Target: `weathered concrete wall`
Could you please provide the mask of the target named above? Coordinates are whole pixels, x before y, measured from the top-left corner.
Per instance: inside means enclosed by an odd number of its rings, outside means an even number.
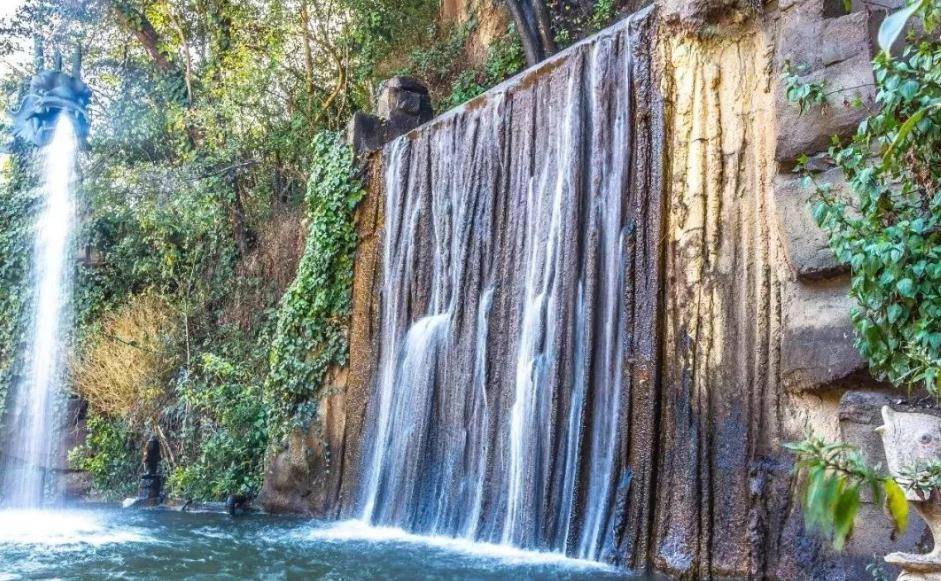
[[[669,175],[664,332],[664,361],[654,565],[672,574],[729,575],[764,571],[765,536],[780,509],[762,503],[781,501],[760,488],[773,482],[773,475],[749,472],[777,471],[779,360],[777,347],[781,325],[780,249],[770,235],[770,194],[774,170],[774,98],[768,75],[767,39],[761,30],[736,24],[722,35],[705,38],[695,34],[678,34],[662,41],[666,101],[672,104],[667,117]]]
[[[656,460],[649,527],[631,533],[651,540],[647,561],[659,570],[688,577],[741,576],[789,579],[859,579],[874,554],[914,546],[924,527],[914,522],[905,538],[893,543],[875,505],[864,504],[860,524],[844,555],[837,555],[804,531],[790,459],[781,444],[810,432],[858,444],[875,463],[881,460],[881,448],[872,430],[880,421],[874,411],[887,399],[885,388],[870,378],[853,344],[846,270],[836,263],[810,213],[807,193],[792,170],[796,155],[821,153],[832,135],[849,135],[874,104],[870,58],[880,13],[871,13],[863,3],[843,14],[840,0],[783,0],[762,5],[742,0],[682,0],[660,3],[656,53],[659,85],[667,107],[664,116],[666,150],[662,271],[664,307],[657,338],[661,350],[656,427],[647,450]],[[337,389],[325,399],[320,428],[299,436],[270,465],[264,500],[270,508],[334,517],[349,509],[357,481],[365,404],[375,368],[381,252],[381,169],[372,160],[370,193],[358,217],[362,242],[357,261],[349,373],[338,373]],[[806,81],[825,81],[828,103],[803,114],[785,99],[779,76],[785,61],[802,71]],[[845,190],[840,173],[816,159],[821,178]]]
[[[809,196],[792,169],[798,154],[816,155],[827,149],[832,135],[849,136],[875,105],[872,70],[873,34],[884,11],[872,13],[861,3],[847,14],[839,1],[793,0],[761,5],[731,1],[693,0],[664,4],[661,15],[667,35],[662,33],[665,89],[673,106],[670,119],[672,180],[669,193],[671,249],[667,256],[666,314],[660,488],[656,528],[656,567],[678,575],[747,575],[752,577],[854,579],[866,576],[865,565],[889,550],[914,546],[924,527],[915,521],[903,539],[893,542],[879,507],[865,503],[858,529],[843,555],[835,555],[804,531],[788,456],[780,446],[811,431],[831,439],[844,439],[860,446],[874,464],[882,460],[881,445],[872,430],[880,422],[874,411],[887,399],[884,387],[871,378],[853,344],[847,271],[837,263],[812,218]],[[780,74],[786,63],[801,73],[803,82],[824,82],[827,102],[804,113],[786,99]],[[839,172],[818,156],[811,163],[838,192],[847,188]]]

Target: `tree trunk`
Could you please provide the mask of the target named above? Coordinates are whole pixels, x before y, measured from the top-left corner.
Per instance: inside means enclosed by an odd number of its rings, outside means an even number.
[[[525,2],[527,0],[506,0],[506,3],[520,37],[528,66],[532,66],[541,61],[540,43],[530,26],[530,22],[524,12],[521,2]]]
[[[528,66],[533,66],[556,52],[556,47],[551,29],[549,13],[543,0],[506,0],[507,6],[521,39]]]
[[[551,20],[546,6],[543,0],[529,0],[531,4],[535,20],[535,27],[538,32],[542,43],[543,51],[543,59],[555,54],[557,50],[551,27]]]
[[[160,49],[160,39],[154,27],[144,14],[138,11],[121,0],[110,0],[112,11],[119,25],[127,31],[134,35],[145,51],[149,55],[157,69],[163,74],[172,75],[178,75],[179,71],[171,59],[169,54]]]

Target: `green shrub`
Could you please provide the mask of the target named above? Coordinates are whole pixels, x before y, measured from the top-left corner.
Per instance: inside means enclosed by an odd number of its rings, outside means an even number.
[[[591,30],[600,30],[610,24],[616,15],[616,8],[614,0],[596,0],[594,4],[590,21]]]
[[[94,490],[105,498],[111,500],[117,500],[134,495],[137,491],[139,479],[142,469],[140,448],[134,438],[133,433],[122,420],[93,414],[88,417],[86,424],[88,436],[84,444],[69,452],[69,462],[75,469],[87,471],[91,476]]]
[[[185,378],[177,387],[180,408],[186,411],[187,419],[180,435],[189,445],[168,478],[168,490],[174,497],[202,499],[222,499],[231,494],[254,496],[261,487],[264,457],[268,442],[267,410],[260,386],[254,379],[254,372],[242,362],[230,360],[211,353],[203,353],[192,377]]]
[[[463,71],[453,80],[450,93],[440,102],[439,107],[446,109],[454,107],[466,102],[525,68],[525,57],[519,36],[511,24],[506,34],[494,41],[488,49],[488,59],[482,70],[472,69],[467,69]]]

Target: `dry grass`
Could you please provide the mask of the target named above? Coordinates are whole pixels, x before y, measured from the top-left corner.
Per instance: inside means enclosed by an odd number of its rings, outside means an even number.
[[[175,310],[164,300],[149,293],[134,297],[119,309],[103,316],[99,333],[87,343],[80,356],[71,367],[73,387],[96,411],[134,421],[146,421],[152,418],[166,394],[169,377],[177,363],[175,354],[180,335],[180,325]]]

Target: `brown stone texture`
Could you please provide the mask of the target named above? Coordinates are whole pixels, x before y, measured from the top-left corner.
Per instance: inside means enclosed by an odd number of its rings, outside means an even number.
[[[658,570],[684,577],[740,576],[788,579],[852,579],[864,574],[865,563],[892,546],[880,522],[863,522],[846,555],[834,555],[823,542],[804,531],[790,459],[781,444],[812,431],[836,440],[844,427],[858,437],[861,431],[839,421],[839,394],[846,389],[878,389],[855,348],[845,270],[828,251],[826,235],[813,224],[808,193],[789,169],[797,155],[825,151],[833,135],[851,135],[873,102],[870,15],[864,12],[845,13],[820,0],[796,1],[766,6],[759,14],[726,10],[732,4],[718,0],[664,4],[660,37],[667,116],[667,209],[660,415],[652,562]],[[801,67],[806,82],[824,81],[828,103],[802,113],[786,100],[779,73],[785,61]],[[846,193],[839,171],[817,162],[818,181],[833,184],[835,193]],[[920,527],[899,542],[912,544]],[[872,517],[879,507],[865,506],[864,513]]]
[[[469,66],[474,67],[484,66],[489,56],[488,47],[498,38],[506,33],[510,20],[505,4],[497,0],[441,0],[439,11],[439,22],[443,29],[455,29],[474,19],[476,24],[466,41],[463,55]]]
[[[817,227],[812,216],[813,191],[805,185],[802,175],[790,173],[782,173],[776,177],[774,187],[774,204],[776,212],[776,219],[786,251],[785,257],[791,268],[801,280],[827,279],[846,272],[847,268],[838,262],[830,249],[826,233]],[[829,168],[814,178],[818,183],[832,185],[834,195],[845,195],[847,186],[839,168]]]
[[[847,385],[867,379],[865,361],[855,348],[855,338],[850,312],[854,304],[847,292],[846,278],[837,278],[811,285],[804,284],[798,281],[787,281],[782,292],[783,312],[783,321],[781,351],[781,384],[786,390],[799,391],[824,387],[833,388],[838,384]]]
[[[770,458],[779,455],[781,287],[781,247],[768,235],[773,217],[770,205],[775,168],[773,158],[774,95],[768,77],[766,41],[761,31],[749,28],[710,40],[685,35],[663,42],[664,60],[669,72],[666,100],[674,105],[668,120],[670,179],[664,320],[660,460],[656,505],[654,565],[673,575],[721,575],[762,574],[773,551],[773,534],[788,494],[773,490],[783,468]]]
[[[808,0],[792,3],[777,16],[776,24],[778,41],[774,64],[776,71],[781,71],[787,62],[803,83],[822,83],[826,97],[824,105],[814,106],[802,114],[798,107],[787,103],[784,91],[778,92],[778,139],[776,157],[782,161],[791,161],[802,153],[811,153],[826,149],[833,135],[843,136],[854,132],[860,121],[871,112],[875,97],[874,81],[871,64],[872,50],[870,15],[866,12],[854,12],[839,16],[826,16],[827,0]]]

